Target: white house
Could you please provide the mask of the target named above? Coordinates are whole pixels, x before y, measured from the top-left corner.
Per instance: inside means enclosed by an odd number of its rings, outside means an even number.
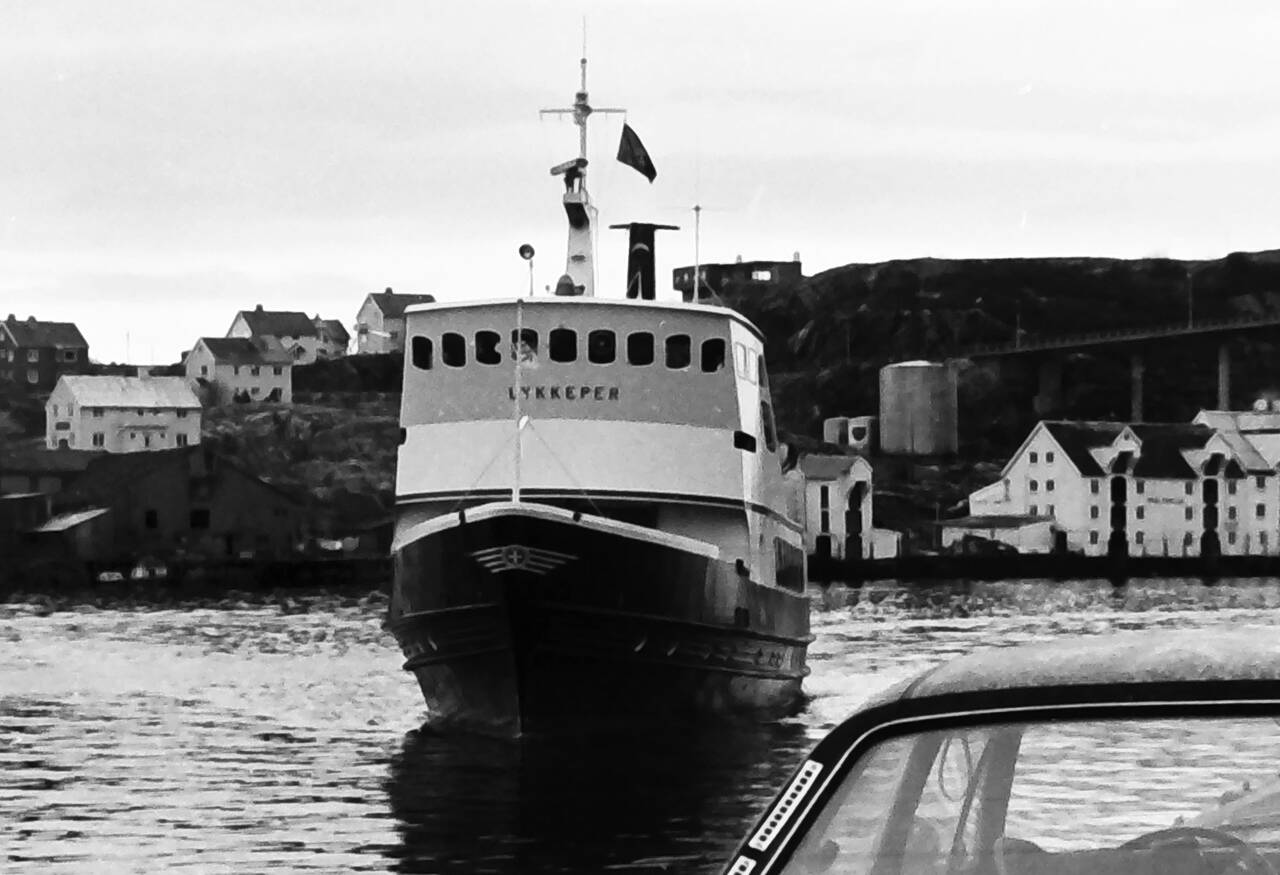
[[[834,455],[806,454],[799,459],[798,467],[804,479],[803,517],[805,525],[806,550],[811,554],[828,555],[834,558],[887,558],[898,555],[900,547],[900,533],[874,528],[872,516],[872,467],[865,457],[854,455]]]
[[[350,342],[350,335],[340,320],[332,319],[323,319],[317,314],[314,320],[318,338],[317,359],[331,359],[343,357],[347,354]]]
[[[991,537],[1026,550],[1069,550],[1091,555],[1107,554],[1192,556],[1213,550],[1225,555],[1280,553],[1280,484],[1274,461],[1269,461],[1245,431],[1212,428],[1199,418],[1195,424],[1174,424],[1043,421],[1038,424],[1003,469],[999,480],[969,495],[970,516],[944,527],[944,543],[981,527],[985,518],[1005,518],[1007,525],[987,527]],[[1039,537],[1027,542],[1027,526],[1046,518],[1053,521],[1048,545]],[[1027,525],[1016,526],[1007,521],[1022,518]]]
[[[270,337],[249,338],[200,338],[184,361],[187,379],[194,386],[208,387],[217,403],[224,404],[235,402],[275,402],[290,403],[292,399],[292,372],[293,358],[278,341]]]
[[[414,304],[433,303],[435,299],[431,294],[396,294],[389,287],[382,293],[370,293],[358,311],[356,322],[357,354],[373,354],[404,350],[404,315],[406,307]]]
[[[46,446],[50,449],[81,449],[120,453],[162,449],[199,444],[201,434],[201,404],[183,377],[64,376],[59,379],[46,404],[47,431]]]
[[[321,330],[317,323],[318,319],[313,319],[304,313],[295,311],[265,311],[260,303],[253,310],[238,312],[226,336],[230,338],[250,338],[275,339],[288,353],[295,364],[308,364],[317,360],[321,346]]]

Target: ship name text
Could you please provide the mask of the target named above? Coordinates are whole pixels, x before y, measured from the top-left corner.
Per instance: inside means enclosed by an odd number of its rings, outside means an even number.
[[[537,385],[520,387],[521,400],[619,401],[619,388],[614,386]],[[510,400],[516,400],[516,387],[508,386],[508,396]]]

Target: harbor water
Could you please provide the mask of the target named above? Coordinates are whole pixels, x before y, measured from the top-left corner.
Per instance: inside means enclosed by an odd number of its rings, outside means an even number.
[[[795,719],[768,725],[711,725],[579,733],[516,742],[440,736],[421,729],[422,699],[382,624],[386,603],[380,595],[276,593],[188,603],[110,599],[30,599],[0,606],[0,870],[7,872],[471,872],[714,872],[816,738],[869,695],[916,671],[973,649],[1134,628],[1256,627],[1260,635],[1280,634],[1280,580],[1238,580],[1209,585],[1179,581],[1141,581],[1117,590],[1105,581],[992,583],[916,588],[889,585],[815,590],[807,708]]]

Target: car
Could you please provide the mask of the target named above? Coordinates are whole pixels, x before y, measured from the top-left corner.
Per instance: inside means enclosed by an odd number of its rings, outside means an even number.
[[[1165,630],[1112,633],[977,651],[893,686],[829,732],[795,771],[724,866],[728,875],[813,875],[1020,875],[1072,873],[1276,875],[1280,860],[1280,626],[1233,630]]]

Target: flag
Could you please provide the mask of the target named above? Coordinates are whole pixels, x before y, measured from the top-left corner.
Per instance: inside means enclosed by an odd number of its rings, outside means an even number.
[[[647,178],[651,183],[655,180],[657,172],[647,151],[637,135],[625,122],[622,129],[621,139],[617,156],[617,160],[635,169]]]

